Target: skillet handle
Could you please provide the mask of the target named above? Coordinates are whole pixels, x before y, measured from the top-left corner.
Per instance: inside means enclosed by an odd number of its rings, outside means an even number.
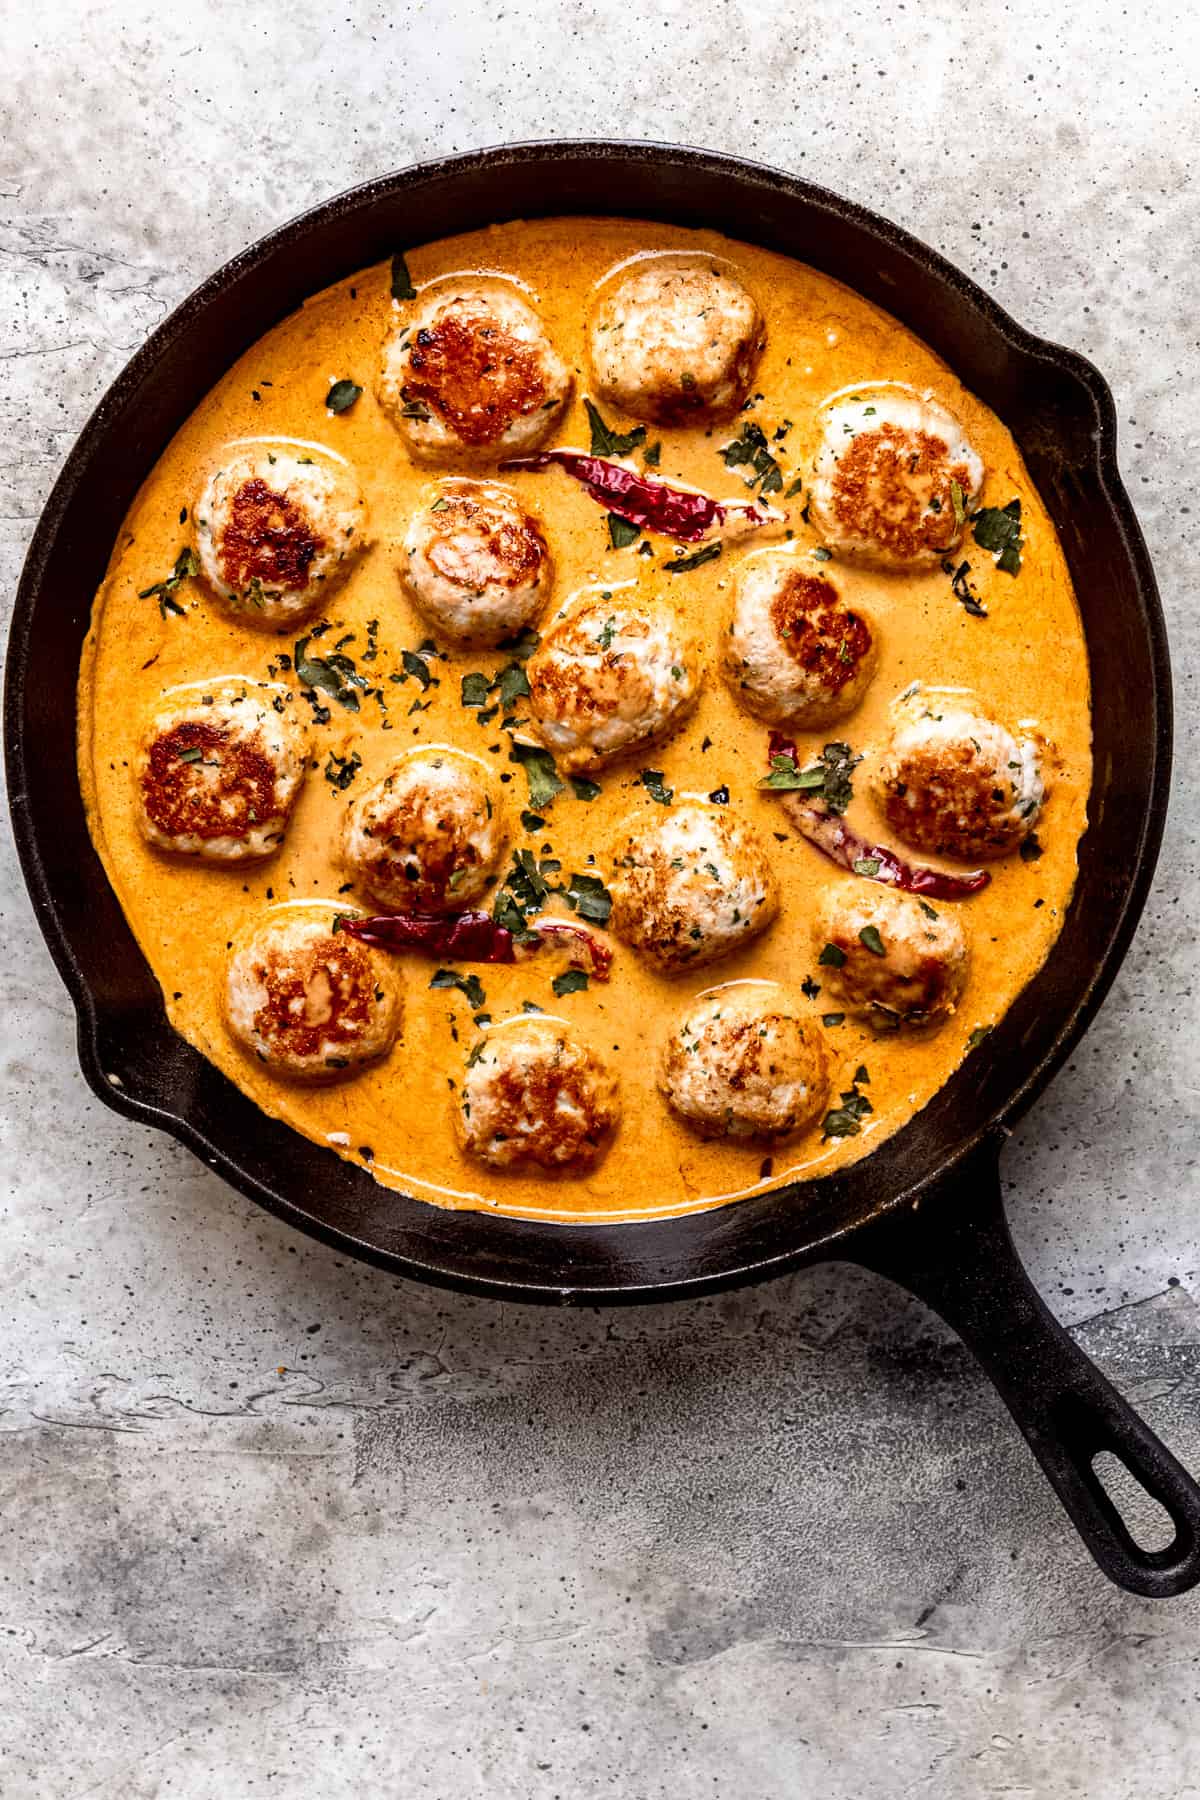
[[[1002,1205],[997,1148],[990,1145],[920,1201],[917,1207],[869,1224],[846,1248],[847,1257],[905,1287],[931,1307],[960,1335],[998,1390],[1096,1563],[1115,1583],[1133,1593],[1157,1599],[1181,1594],[1200,1581],[1200,1488],[1053,1317],[1026,1274],[1013,1245]],[[1174,1526],[1174,1540],[1164,1549],[1146,1550],[1137,1545],[1095,1471],[1094,1457],[1109,1451],[1167,1512]]]

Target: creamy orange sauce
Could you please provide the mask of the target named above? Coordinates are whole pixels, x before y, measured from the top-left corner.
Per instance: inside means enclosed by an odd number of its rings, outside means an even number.
[[[439,686],[386,680],[429,634],[395,573],[408,513],[437,471],[415,467],[372,396],[383,337],[405,310],[390,299],[388,268],[371,268],[314,298],[241,358],[176,435],[132,505],[98,596],[79,678],[79,761],[93,837],[117,896],[162,989],[171,1023],[266,1111],[341,1155],[367,1165],[379,1181],[437,1204],[556,1219],[657,1217],[720,1204],[763,1186],[764,1146],[702,1142],[671,1115],[654,1085],[660,1043],[679,1009],[700,990],[737,978],[820,979],[808,925],[818,893],[850,879],[789,831],[776,800],[761,791],[765,729],[739,710],[714,665],[745,540],[696,572],[670,579],[657,572],[672,546],[655,537],[655,560],[609,548],[604,512],[560,471],[506,477],[545,523],[558,571],[548,616],[577,589],[630,582],[681,605],[697,625],[712,664],[697,713],[674,740],[599,774],[603,794],[591,804],[560,794],[532,836],[518,822],[528,802],[524,774],[507,760],[508,737],[459,704],[462,673],[503,667],[503,651],[454,653],[432,664]],[[351,1080],[313,1090],[274,1079],[230,1041],[218,1005],[227,943],[273,900],[336,900],[343,879],[336,855],[345,809],[403,748],[451,742],[485,755],[510,781],[512,847],[552,848],[565,870],[586,869],[626,819],[656,812],[637,772],[650,764],[679,796],[704,796],[723,785],[770,846],[785,898],[775,927],[729,962],[671,979],[654,974],[617,942],[612,982],[556,1000],[550,982],[561,965],[550,954],[514,967],[477,967],[497,1022],[530,1000],[578,1028],[618,1070],[623,1120],[606,1157],[585,1176],[485,1171],[458,1151],[450,1121],[451,1087],[477,1034],[464,996],[428,987],[435,963],[406,957],[404,1035],[385,1061]],[[1027,536],[1022,573],[1011,578],[968,541],[965,551],[990,618],[968,617],[943,573],[905,577],[852,571],[846,590],[870,608],[883,637],[879,670],[860,710],[833,729],[799,738],[802,765],[832,736],[863,752],[884,735],[889,702],[912,681],[970,687],[1005,724],[1034,719],[1056,747],[1052,789],[1038,831],[1041,860],[995,862],[989,888],[959,906],[973,947],[970,983],[957,1013],[939,1032],[881,1038],[850,1020],[826,1030],[836,1093],[865,1062],[873,1110],[859,1136],[823,1142],[819,1127],[773,1150],[769,1181],[818,1175],[866,1155],[928,1101],[963,1059],[972,1030],[996,1022],[1046,958],[1071,895],[1090,779],[1089,675],[1082,629],[1057,537],[1007,430],[919,340],[874,306],[813,269],[715,234],[627,221],[570,219],[512,223],[414,251],[408,262],[417,287],[456,272],[488,270],[522,283],[577,378],[572,408],[556,441],[587,447],[585,321],[594,285],[621,260],[654,251],[698,250],[729,260],[758,300],[768,327],[754,416],[767,431],[794,422],[778,448],[786,483],[811,471],[814,408],[833,391],[882,379],[933,388],[960,418],[987,466],[984,505],[1021,500]],[[368,498],[377,542],[328,611],[336,631],[361,656],[370,619],[379,619],[379,656],[368,670],[386,691],[387,719],[373,699],[313,730],[313,764],[281,851],[266,863],[220,868],[157,854],[140,837],[129,765],[143,715],[168,687],[232,674],[260,680],[294,638],[255,631],[218,609],[194,580],[176,592],[185,616],[166,616],[138,592],[169,573],[190,529],[180,523],[224,443],[244,435],[317,441],[353,462]],[[731,497],[745,491],[718,456],[738,426],[650,431],[662,440],[661,473]],[[322,775],[330,751],[363,758],[355,784],[338,792]],[[349,377],[365,390],[352,409],[334,418],[323,405],[332,381]],[[847,817],[868,835],[885,835],[861,784]],[[818,541],[800,516],[804,495],[786,504],[799,549]],[[831,1003],[820,995],[809,1003],[818,1020]]]

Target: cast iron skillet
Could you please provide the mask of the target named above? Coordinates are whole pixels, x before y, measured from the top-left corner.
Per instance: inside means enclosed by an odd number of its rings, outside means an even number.
[[[1017,1260],[1002,1210],[997,1160],[1005,1136],[1073,1047],[1114,977],[1143,904],[1159,844],[1168,788],[1171,733],[1169,670],[1163,623],[1148,555],[1116,468],[1113,401],[1103,379],[1082,358],[1028,335],[948,263],[884,220],[819,188],[734,158],[647,144],[564,142],[500,148],[412,168],[339,196],[280,229],[217,272],[155,332],[102,401],[69,458],[37,528],[19,590],[9,649],[5,723],[11,805],[23,867],[43,932],[77,1007],[81,1066],[94,1091],[114,1109],[169,1131],[256,1202],[341,1250],[409,1276],[508,1299],[589,1304],[687,1297],[837,1256],[878,1270],[926,1300],[961,1334],[998,1388],[1094,1558],[1115,1582],[1149,1597],[1178,1594],[1200,1580],[1200,1489],[1051,1317]],[[1061,535],[1085,621],[1094,684],[1096,773],[1074,904],[1048,963],[979,1051],[906,1129],[848,1171],[700,1215],[644,1224],[560,1226],[438,1210],[378,1187],[367,1174],[266,1117],[167,1025],[159,990],[129,931],[89,840],[74,764],[74,674],[94,595],[128,503],[171,435],[238,355],[308,295],[393,251],[517,215],[619,214],[714,228],[809,261],[885,307],[932,345],[1012,430]],[[1148,1552],[1135,1542],[1093,1468],[1103,1451],[1117,1456],[1172,1517],[1170,1546]]]

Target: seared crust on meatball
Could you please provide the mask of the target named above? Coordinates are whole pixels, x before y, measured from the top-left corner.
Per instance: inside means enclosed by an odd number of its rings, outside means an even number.
[[[455,1122],[462,1149],[492,1167],[507,1168],[528,1162],[555,1171],[571,1164],[578,1170],[592,1165],[603,1149],[620,1116],[616,1081],[606,1064],[559,1020],[545,1017],[512,1019],[486,1032],[468,1055],[455,1108]]]
[[[738,571],[731,625],[725,642],[724,667],[728,682],[746,709],[769,723],[813,730],[845,717],[859,704],[872,678],[878,659],[877,634],[867,612],[843,598],[847,580],[813,572],[789,554],[749,558]]]
[[[486,463],[537,447],[552,430],[571,391],[571,374],[549,341],[538,315],[514,287],[503,281],[481,279],[435,290],[417,303],[413,317],[386,342],[377,395],[414,457],[426,461],[453,458]]]
[[[144,724],[133,761],[138,823],[145,839],[159,849],[214,862],[238,863],[268,856],[279,847],[307,767],[308,727],[295,709],[291,693],[279,684],[222,678],[219,682],[190,684],[164,693]]]
[[[702,258],[658,258],[637,264],[604,287],[593,313],[589,333],[590,358],[598,394],[634,416],[664,422],[718,416],[736,411],[746,398],[765,340],[765,329],[757,305],[737,277]]]
[[[498,483],[459,477],[442,480],[412,517],[405,541],[400,574],[417,607],[441,635],[460,645],[489,646],[519,632],[539,614],[554,580],[552,562],[540,521],[528,512],[510,489]]]
[[[934,907],[915,896],[868,880],[849,880],[828,889],[817,908],[812,927],[814,950],[822,959],[820,975],[827,997],[881,1028],[936,1026],[953,1014],[966,984],[969,966],[968,942],[956,912],[944,904]]]
[[[610,924],[614,932],[664,974],[708,964],[744,946],[771,923],[778,909],[778,889],[763,843],[753,828],[721,806],[682,801],[625,834],[614,851],[610,888],[613,904]]]
[[[405,913],[460,911],[475,904],[493,882],[508,835],[499,790],[487,766],[475,757],[447,747],[427,747],[404,752],[349,808],[344,827],[343,860],[355,883],[381,905]]]
[[[252,441],[227,446],[193,506],[196,548],[202,574],[211,592],[243,622],[268,629],[285,629],[324,605],[344,582],[370,542],[366,504],[353,469],[343,459],[313,446]]]
[[[666,602],[591,595],[576,603],[552,627],[526,666],[531,693],[531,711],[538,734],[568,772],[598,769],[673,732],[690,713],[698,699],[703,673],[699,650],[692,633],[674,607]]]
[[[1034,734],[1018,737],[984,713],[972,695],[962,692],[919,689],[894,704],[892,733],[869,774],[873,797],[895,833],[913,847],[965,861],[997,858],[1016,850],[1037,824],[1047,788],[1043,743]]]
[[[807,1128],[824,1110],[830,1084],[822,1037],[796,999],[774,983],[753,981],[712,989],[689,1004],[665,1041],[659,1084],[671,1108],[700,1136],[779,1140]]]
[[[284,905],[270,910],[241,935],[228,961],[223,989],[225,1019],[232,1036],[274,1074],[290,1080],[317,1083],[343,1079],[389,1051],[401,1029],[402,991],[394,965],[383,955],[333,927],[337,916],[332,906]]]
[[[909,570],[932,567],[956,550],[983,483],[983,465],[953,414],[933,396],[897,383],[880,383],[831,397],[819,414],[822,432],[810,495],[810,518],[829,546],[845,558],[887,569]]]

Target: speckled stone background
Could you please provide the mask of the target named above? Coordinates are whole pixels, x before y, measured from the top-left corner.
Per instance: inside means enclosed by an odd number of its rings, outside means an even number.
[[[1091,1568],[995,1399],[949,1334],[883,1284],[843,1268],[676,1309],[561,1317],[447,1297],[352,1266],[261,1216],[181,1150],[99,1108],[75,1069],[70,1009],[36,931],[8,841],[3,860],[4,1199],[0,1307],[0,1792],[6,1800],[333,1800],[368,1795],[535,1800],[1028,1796],[1199,1800],[1200,1596],[1158,1606],[1121,1596]],[[882,210],[949,254],[1027,324],[1094,357],[1118,394],[1124,469],[1152,546],[1171,623],[1180,709],[1178,775],[1165,853],[1146,920],[1100,1021],[1006,1155],[1014,1231],[1051,1303],[1181,1455],[1200,1467],[1197,881],[1200,632],[1195,575],[1200,399],[1197,13],[1173,3],[852,0],[819,11],[710,0],[368,3],[45,0],[7,9],[0,40],[0,589],[7,605],[35,517],[77,429],[132,350],[195,283],[254,236],[336,189],[432,153],[541,134],[656,136],[740,151],[806,174]]]

